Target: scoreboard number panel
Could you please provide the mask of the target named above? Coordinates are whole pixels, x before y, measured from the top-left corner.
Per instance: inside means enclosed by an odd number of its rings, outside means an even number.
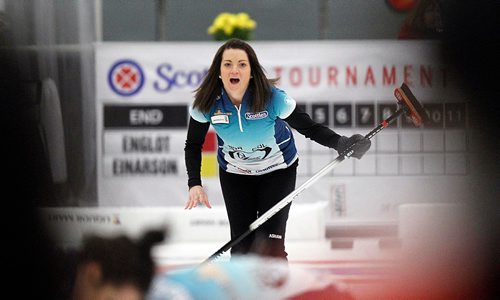
[[[334,126],[337,127],[352,127],[353,123],[352,112],[352,105],[349,103],[343,103],[341,104],[334,104],[333,108],[334,116]]]
[[[393,114],[394,114],[397,109],[397,105],[396,104],[380,103],[382,104],[378,104],[377,115],[378,116],[377,121],[379,123],[386,119]],[[400,119],[404,119],[403,118],[399,118],[396,120],[387,127],[390,128],[397,128],[397,125]]]
[[[466,103],[444,103],[444,114],[445,128],[450,129],[462,129],[466,127]]]
[[[356,104],[355,108],[356,112],[356,126],[359,127],[368,127],[370,128],[375,126],[375,106],[372,104]]]
[[[428,123],[424,124],[424,128],[431,129],[443,129],[444,127],[444,106],[441,102],[441,104],[436,104],[432,103],[434,104],[424,104],[423,107],[427,114],[428,118]]]
[[[320,124],[327,126],[329,126],[330,122],[330,115],[329,106],[326,102],[325,104],[313,104],[311,107],[311,116],[314,121]]]

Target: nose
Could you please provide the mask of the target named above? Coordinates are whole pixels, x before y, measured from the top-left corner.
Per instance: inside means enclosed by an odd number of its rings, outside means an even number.
[[[232,74],[238,73],[238,71],[239,71],[237,66],[232,66],[230,72]]]

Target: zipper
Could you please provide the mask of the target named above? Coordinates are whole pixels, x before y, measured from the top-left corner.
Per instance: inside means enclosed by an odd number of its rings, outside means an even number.
[[[241,118],[240,112],[241,104],[238,106],[234,105],[238,113],[238,120],[239,122],[240,132],[243,132],[243,130]]]

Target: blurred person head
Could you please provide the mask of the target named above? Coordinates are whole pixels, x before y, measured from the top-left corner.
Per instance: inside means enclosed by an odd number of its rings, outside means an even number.
[[[142,299],[148,290],[155,272],[155,265],[150,252],[153,245],[160,242],[165,238],[162,231],[148,231],[137,242],[126,236],[107,237],[91,236],[85,237],[77,254],[76,269],[72,291],[72,299],[85,300],[115,299],[126,300]]]
[[[439,0],[418,0],[414,8],[410,11],[401,28],[398,38],[403,39],[434,39],[440,37],[443,30],[442,12],[441,1]]]

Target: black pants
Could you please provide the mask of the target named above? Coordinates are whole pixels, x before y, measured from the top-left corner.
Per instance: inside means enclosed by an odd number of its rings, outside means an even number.
[[[289,194],[295,189],[296,179],[296,171],[298,162],[296,162],[286,169],[277,170],[267,174],[255,176],[233,174],[220,169],[220,181],[231,230],[231,239],[236,238],[248,230],[249,225],[256,219]],[[286,224],[288,217],[291,203],[285,207],[264,223],[238,244],[231,248],[231,255],[238,255],[250,253],[281,258],[286,259],[287,255],[285,251],[285,240]]]

